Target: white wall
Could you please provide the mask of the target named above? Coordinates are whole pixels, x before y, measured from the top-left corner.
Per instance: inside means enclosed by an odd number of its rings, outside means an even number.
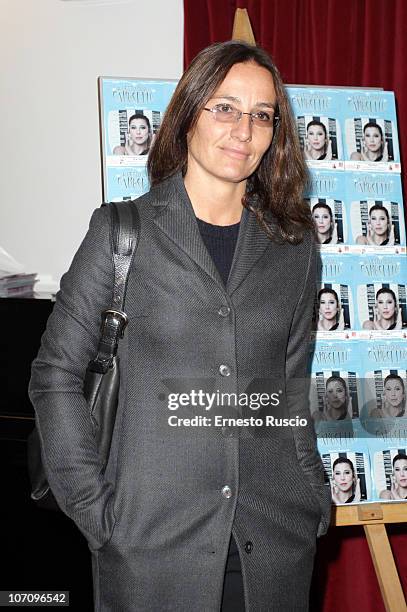
[[[62,274],[68,266],[87,228],[91,212],[102,200],[98,118],[97,76],[113,76],[179,78],[182,72],[183,26],[183,0],[0,0],[0,173],[0,244],[30,271],[39,272],[42,281],[38,289],[46,289],[49,285],[46,275],[52,276],[51,286],[56,287]]]

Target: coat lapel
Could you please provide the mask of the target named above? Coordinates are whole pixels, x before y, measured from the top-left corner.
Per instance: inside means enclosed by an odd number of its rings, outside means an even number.
[[[185,188],[181,172],[154,188],[153,204],[156,208],[156,213],[154,221],[161,230],[218,284],[225,290],[224,284],[214,263],[201,237],[193,208]],[[254,214],[244,208],[234,256],[226,288],[227,293],[231,295],[243,281],[271,243],[270,239],[259,226]]]
[[[260,227],[254,214],[244,208],[242,216],[238,239],[230,272],[226,288],[229,295],[233,293],[243,281],[271,243],[271,239],[267,235]]]
[[[185,188],[181,173],[160,184],[157,188],[157,197],[153,203],[157,210],[154,221],[161,230],[218,284],[224,289],[224,284],[212,259],[201,237],[193,208]]]

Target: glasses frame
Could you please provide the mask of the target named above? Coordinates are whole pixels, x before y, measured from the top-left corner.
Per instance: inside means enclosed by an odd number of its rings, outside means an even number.
[[[220,123],[238,123],[241,119],[244,114],[250,116],[251,122],[254,125],[261,127],[273,127],[274,130],[278,126],[280,118],[278,111],[274,113],[272,124],[268,125],[264,122],[255,122],[256,116],[261,111],[253,112],[244,112],[234,107],[234,111],[228,114],[232,115],[232,120],[224,121],[220,121]],[[217,120],[216,116],[221,110],[215,107],[211,108],[205,107],[202,109],[211,112],[215,120]]]

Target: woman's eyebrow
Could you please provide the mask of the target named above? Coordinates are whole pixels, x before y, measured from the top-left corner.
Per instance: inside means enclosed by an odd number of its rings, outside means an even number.
[[[218,96],[213,96],[209,99],[223,99],[240,104],[242,103],[241,99],[237,97],[225,95],[216,95]],[[276,109],[277,103],[260,101],[254,104],[255,107],[264,107]]]

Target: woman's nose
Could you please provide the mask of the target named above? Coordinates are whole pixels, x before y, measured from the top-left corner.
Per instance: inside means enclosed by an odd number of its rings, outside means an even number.
[[[252,137],[252,131],[253,125],[251,116],[247,114],[242,114],[241,118],[232,125],[231,134],[232,138],[245,142],[251,141]]]

